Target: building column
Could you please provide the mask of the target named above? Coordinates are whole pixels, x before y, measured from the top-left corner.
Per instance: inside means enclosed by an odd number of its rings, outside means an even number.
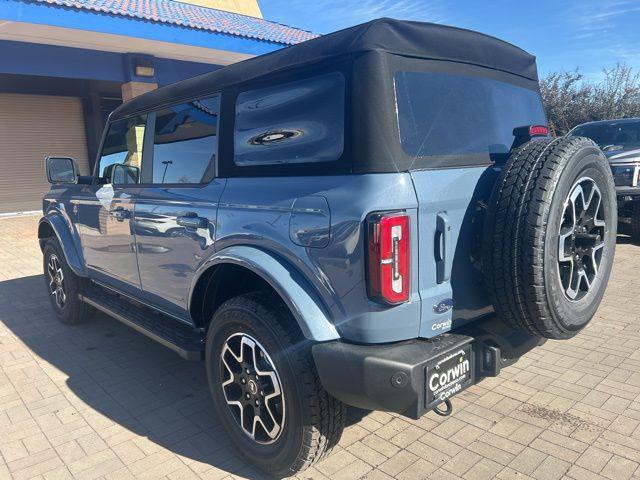
[[[123,102],[158,88],[157,83],[150,83],[144,82],[130,81],[121,85],[121,89],[122,93],[122,98]]]
[[[128,53],[124,55],[124,72],[126,82],[121,86],[122,96],[122,100],[126,101],[143,94],[158,88],[155,67],[154,57],[150,55]]]

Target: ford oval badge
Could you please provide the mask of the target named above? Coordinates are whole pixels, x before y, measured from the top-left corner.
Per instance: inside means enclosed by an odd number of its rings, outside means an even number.
[[[435,305],[433,307],[433,312],[439,314],[445,313],[449,311],[453,308],[454,304],[453,299],[449,298],[448,298],[441,301]]]

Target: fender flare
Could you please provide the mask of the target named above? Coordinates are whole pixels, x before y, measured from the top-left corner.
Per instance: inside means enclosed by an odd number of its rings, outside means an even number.
[[[86,276],[84,260],[82,253],[78,250],[76,242],[65,219],[60,212],[51,211],[40,219],[38,226],[39,233],[42,224],[47,224],[54,232],[61,247],[66,260],[73,273],[79,276]]]
[[[340,337],[334,325],[329,320],[321,307],[321,303],[309,289],[305,287],[306,280],[295,270],[268,253],[257,248],[246,246],[230,246],[216,253],[201,267],[192,284],[192,291],[202,273],[213,266],[223,264],[232,264],[244,267],[261,277],[275,290],[289,308],[297,322],[305,338],[317,342],[321,342],[339,339]]]

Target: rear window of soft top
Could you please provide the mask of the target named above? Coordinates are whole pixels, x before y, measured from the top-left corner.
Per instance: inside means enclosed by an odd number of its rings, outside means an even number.
[[[515,127],[533,124],[547,124],[539,92],[490,78],[437,73],[401,71],[396,73],[394,78],[401,146],[406,153],[413,157],[468,157],[466,164],[483,164],[498,160],[508,153],[514,139],[512,132]]]

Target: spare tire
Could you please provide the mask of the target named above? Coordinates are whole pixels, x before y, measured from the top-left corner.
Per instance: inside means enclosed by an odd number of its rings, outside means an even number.
[[[597,145],[588,139],[579,137],[561,137],[554,139],[532,140],[513,151],[497,179],[488,203],[483,232],[482,266],[488,292],[497,314],[510,324],[538,336],[554,339],[570,338],[586,326],[595,313],[604,293],[611,272],[615,249],[617,218],[615,187],[607,161]]]

